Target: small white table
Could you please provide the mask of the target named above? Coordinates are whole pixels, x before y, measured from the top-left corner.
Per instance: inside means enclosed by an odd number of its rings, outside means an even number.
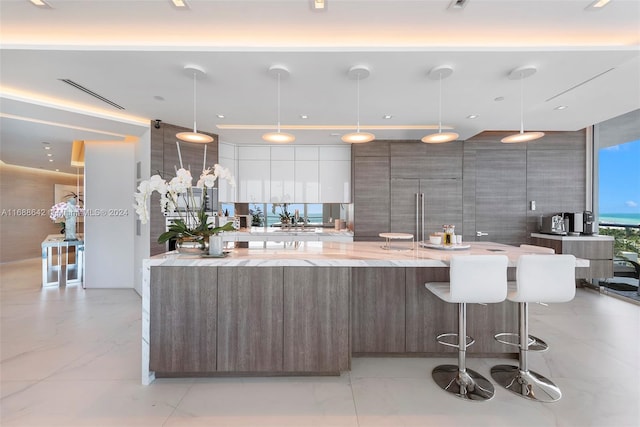
[[[407,233],[380,233],[379,236],[385,239],[385,243],[382,247],[382,249],[389,250],[412,250],[414,247],[414,235]],[[406,245],[392,247],[391,242],[393,240],[411,240],[411,245],[407,247]]]
[[[84,244],[83,240],[69,241],[65,241],[63,235],[49,235],[42,243],[42,286],[44,287],[77,284],[83,284],[83,272]]]

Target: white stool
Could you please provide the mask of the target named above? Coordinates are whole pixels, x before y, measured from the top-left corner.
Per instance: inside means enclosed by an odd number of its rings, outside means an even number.
[[[449,303],[458,303],[458,334],[441,334],[437,336],[438,343],[458,348],[458,365],[439,365],[432,372],[433,379],[444,390],[462,399],[484,401],[492,398],[495,391],[493,386],[485,377],[474,371],[466,368],[466,348],[474,342],[473,338],[467,344],[466,327],[466,303],[495,303],[504,301],[507,293],[507,271],[508,257],[503,255],[470,255],[452,257],[450,263],[450,282],[434,282],[426,283],[425,287],[439,298]],[[458,344],[453,344],[442,341],[446,336],[458,336]]]
[[[528,363],[529,342],[528,338],[528,302],[566,302],[572,300],[575,295],[575,257],[571,255],[542,255],[523,255],[519,257],[517,267],[517,277],[515,289],[510,289],[507,296],[508,300],[519,303],[519,366],[505,365],[494,366],[491,370],[491,375],[496,382],[512,392],[529,399],[545,402],[552,402],[561,399],[561,391],[552,381],[537,373],[529,370]]]
[[[519,337],[517,333],[505,333],[496,334],[494,337],[498,342],[509,345],[515,346],[519,346]],[[533,335],[529,335],[529,345],[528,349],[531,351],[538,351],[540,352],[548,350],[548,344],[541,339]],[[521,244],[520,248],[532,252],[530,253],[549,254],[555,254],[555,250],[552,248],[525,244]],[[509,291],[515,291],[516,286],[515,282],[509,282]]]

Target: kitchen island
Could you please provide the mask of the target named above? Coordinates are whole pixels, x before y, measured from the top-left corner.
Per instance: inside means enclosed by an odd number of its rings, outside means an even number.
[[[384,250],[381,242],[303,242],[298,247],[233,249],[225,258],[206,258],[168,253],[145,260],[143,274],[142,382],[147,385],[157,376],[292,375],[335,375],[350,368],[351,357],[364,355],[455,356],[455,349],[438,345],[435,338],[439,333],[455,331],[456,307],[443,302],[424,289],[425,281],[448,281],[448,261],[452,255],[503,254],[509,256],[509,269],[514,270],[518,256],[531,251],[505,245],[484,242],[472,243],[470,249],[450,250],[418,248],[408,251]],[[499,304],[468,306],[468,333],[477,340],[468,350],[469,355],[516,355],[516,350],[492,339],[495,332],[517,332],[517,305],[506,301]],[[577,268],[588,268],[588,262],[579,260]]]

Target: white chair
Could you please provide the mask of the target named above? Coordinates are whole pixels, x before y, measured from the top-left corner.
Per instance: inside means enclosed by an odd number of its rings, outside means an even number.
[[[523,255],[518,258],[516,287],[508,291],[507,300],[519,303],[519,366],[505,365],[494,366],[491,370],[491,375],[496,382],[512,392],[529,399],[545,402],[551,402],[559,400],[562,394],[559,388],[551,381],[538,373],[529,370],[528,363],[529,342],[528,338],[528,302],[567,302],[573,299],[575,295],[575,256],[566,254],[558,255]]]
[[[425,287],[439,298],[446,302],[458,304],[458,334],[449,333],[438,335],[437,339],[439,343],[458,348],[458,365],[439,365],[432,372],[433,379],[442,389],[463,399],[481,401],[491,399],[495,391],[491,382],[477,372],[466,368],[466,348],[473,343],[473,338],[467,343],[466,328],[466,303],[495,303],[504,301],[507,293],[507,270],[508,258],[503,255],[469,255],[452,257],[450,261],[450,282],[426,282]],[[443,338],[457,335],[457,344],[446,343]]]
[[[540,246],[525,244],[521,244],[520,247],[521,249],[528,250],[534,253],[549,254],[555,254],[555,250],[552,248]]]
[[[497,333],[494,338],[499,342],[503,343],[503,344],[519,346],[519,338],[517,333]],[[548,350],[548,344],[543,340],[538,337],[529,334],[529,350],[542,352]],[[534,254],[555,254],[555,249],[546,247],[525,244],[521,244],[519,248],[529,251]],[[516,282],[508,282],[509,290],[515,290]]]

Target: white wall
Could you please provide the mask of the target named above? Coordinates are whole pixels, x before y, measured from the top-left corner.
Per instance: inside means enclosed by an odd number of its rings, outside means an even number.
[[[85,287],[90,288],[134,288],[134,256],[135,212],[133,206],[133,194],[135,190],[135,143],[125,142],[85,141],[85,207],[87,214],[85,221]]]
[[[134,273],[134,287],[137,293],[142,295],[142,260],[150,256],[150,227],[149,223],[142,225],[137,219],[134,212]],[[135,145],[134,161],[135,183],[136,188],[140,181],[150,178],[150,130],[148,130],[139,140]],[[138,177],[138,168],[140,174]]]

